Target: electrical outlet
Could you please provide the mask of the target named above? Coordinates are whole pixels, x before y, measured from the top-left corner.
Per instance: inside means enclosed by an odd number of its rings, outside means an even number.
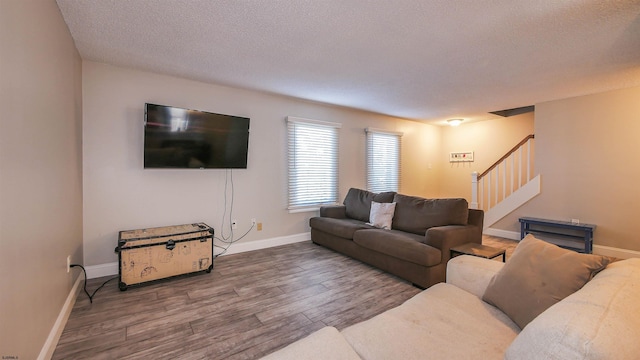
[[[71,272],[70,271],[71,259],[71,255],[68,255],[66,261],[67,266],[66,267],[67,273]]]
[[[251,220],[251,225],[254,226],[256,225],[256,220],[257,219],[253,218]]]
[[[262,231],[262,222],[258,222],[260,223],[257,223],[257,231]]]
[[[234,230],[238,228],[237,220],[232,220],[232,226],[231,226]]]

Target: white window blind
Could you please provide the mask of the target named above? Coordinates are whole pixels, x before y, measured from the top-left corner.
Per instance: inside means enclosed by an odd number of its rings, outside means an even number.
[[[342,124],[303,119],[292,117],[287,117],[288,135],[288,170],[289,200],[288,209],[292,211],[304,209],[316,208],[321,205],[337,203],[338,191],[338,130]]]
[[[399,191],[400,175],[400,162],[401,140],[402,133],[366,128],[367,140],[367,189],[372,192]]]

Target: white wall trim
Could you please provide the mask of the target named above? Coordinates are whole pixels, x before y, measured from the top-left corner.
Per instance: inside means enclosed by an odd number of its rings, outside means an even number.
[[[87,274],[87,279],[91,279],[103,277],[116,275],[119,273],[118,262],[112,262],[114,263],[109,263],[90,266],[85,266],[85,270]]]
[[[640,251],[631,250],[600,245],[593,244],[593,253],[598,255],[609,256],[618,258],[622,259],[635,258],[640,258]],[[484,229],[483,234],[487,235],[500,237],[520,241],[520,234],[519,232],[490,228]]]
[[[520,240],[520,232],[503,230],[499,229],[491,228],[486,228],[483,230],[483,234],[493,236],[505,238],[518,241]]]
[[[640,251],[636,251],[632,250],[617,248],[607,246],[599,245],[593,245],[593,253],[598,255],[609,256],[623,259],[634,258],[640,258]]]
[[[311,239],[310,232],[297,234],[267,239],[249,242],[232,244],[228,251],[222,256],[227,255],[263,249],[278,246],[290,244],[300,242],[307,241]]]
[[[78,275],[74,284],[47,338],[43,346],[37,359],[40,360],[51,359],[59,340],[67,322],[77,298],[80,288],[83,276]]]
[[[310,232],[303,233],[273,238],[242,243],[238,243],[232,244],[228,251],[221,256],[263,249],[278,246],[307,241],[311,240]],[[119,272],[117,261],[112,263],[108,263],[90,266],[85,267],[88,279],[117,275]]]

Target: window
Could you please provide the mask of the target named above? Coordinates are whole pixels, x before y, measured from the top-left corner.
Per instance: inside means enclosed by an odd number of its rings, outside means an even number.
[[[399,191],[400,175],[400,159],[401,139],[402,133],[366,128],[367,138],[367,189],[372,192]]]
[[[288,210],[293,211],[302,211],[316,209],[321,205],[337,203],[338,191],[338,130],[342,124],[303,119],[288,116],[287,120],[288,132],[288,171],[289,199]]]

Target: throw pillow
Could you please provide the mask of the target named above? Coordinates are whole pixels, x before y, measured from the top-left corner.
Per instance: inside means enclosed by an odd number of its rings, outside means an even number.
[[[491,280],[483,296],[484,301],[497,307],[513,320],[521,329],[552,305],[578,290],[598,272],[607,266],[609,259],[598,255],[582,254],[567,250],[538,239],[529,234],[519,243],[510,259],[498,273]]]
[[[389,203],[385,203],[371,202],[370,223],[366,223],[378,228],[390,230],[395,210],[396,204],[395,202]]]
[[[381,193],[377,194],[369,191],[355,188],[350,188],[343,202],[345,206],[345,212],[347,217],[366,222],[370,221],[369,217],[371,209],[371,202],[374,201],[381,203],[389,203],[393,201],[394,192]]]

